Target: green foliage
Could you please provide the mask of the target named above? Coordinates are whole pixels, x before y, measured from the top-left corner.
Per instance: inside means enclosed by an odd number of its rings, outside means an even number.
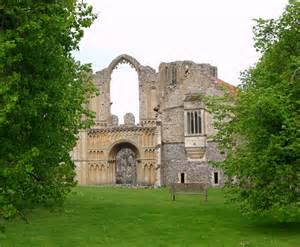
[[[32,207],[38,204],[53,204],[62,203],[66,195],[74,184],[74,166],[69,154],[75,144],[80,129],[88,127],[91,123],[93,114],[84,108],[87,99],[93,95],[94,91],[91,81],[91,73],[89,65],[82,65],[73,59],[71,51],[78,48],[78,44],[83,35],[83,28],[88,28],[96,17],[92,12],[92,7],[81,1],[70,0],[66,1],[57,1],[53,0],[43,1],[29,1],[0,0],[0,144],[0,217],[11,218],[19,214],[23,208]]]
[[[215,126],[218,131],[215,137],[219,144],[221,150],[225,152],[227,156],[224,162],[219,163],[228,177],[228,188],[229,194],[234,201],[239,202],[243,211],[248,214],[271,214],[281,220],[292,220],[300,216],[300,165],[299,161],[300,151],[299,131],[300,123],[300,58],[299,54],[300,48],[300,30],[299,26],[300,14],[300,8],[299,3],[291,1],[280,18],[276,20],[257,20],[257,24],[254,29],[255,39],[255,46],[262,55],[256,66],[242,73],[242,83],[235,96],[230,98],[227,94],[217,99],[205,98],[208,107],[214,114]]]

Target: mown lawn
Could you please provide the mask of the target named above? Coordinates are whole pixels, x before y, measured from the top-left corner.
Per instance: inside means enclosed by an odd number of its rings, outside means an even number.
[[[175,202],[171,201],[167,189],[138,189],[91,187],[77,187],[69,197],[63,209],[50,212],[45,209],[35,210],[28,215],[29,224],[19,220],[7,224],[7,230],[5,234],[0,234],[0,246],[22,246],[43,247],[51,246],[60,247],[95,246],[120,247],[124,246],[153,247],[159,246],[164,247],[170,246],[191,247],[233,247],[237,246],[256,247],[264,246],[269,247],[300,247],[300,224],[278,224],[266,219],[252,220],[242,217],[234,205],[224,204],[222,191],[217,189],[210,190],[207,204],[197,196],[181,195]]]

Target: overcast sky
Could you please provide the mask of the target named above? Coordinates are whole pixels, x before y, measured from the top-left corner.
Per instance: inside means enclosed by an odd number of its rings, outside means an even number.
[[[239,84],[239,73],[256,62],[259,56],[253,47],[253,38],[252,29],[255,18],[277,18],[282,12],[288,1],[284,0],[148,0],[85,0],[94,6],[94,11],[98,14],[98,18],[91,28],[85,31],[85,35],[80,44],[80,51],[75,53],[76,58],[85,63],[92,63],[93,70],[97,71],[107,67],[114,58],[121,54],[128,54],[134,57],[143,65],[148,65],[157,70],[160,62],[169,62],[179,60],[191,60],[198,63],[208,63],[218,67],[218,78],[235,85]],[[128,66],[124,65],[115,70],[112,76],[112,112],[122,117],[128,111],[133,112],[138,119],[137,90],[137,74]]]

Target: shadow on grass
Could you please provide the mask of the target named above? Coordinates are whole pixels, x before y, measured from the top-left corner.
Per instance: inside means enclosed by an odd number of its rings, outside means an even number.
[[[292,234],[300,234],[300,221],[294,222],[278,222],[274,221],[260,222],[256,221],[256,222],[250,225],[258,231],[263,231],[267,230],[273,233],[278,234],[283,234],[287,233]]]

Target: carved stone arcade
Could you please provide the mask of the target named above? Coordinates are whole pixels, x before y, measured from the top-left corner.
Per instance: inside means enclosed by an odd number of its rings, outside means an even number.
[[[91,129],[81,131],[78,142],[72,153],[72,157],[76,166],[77,181],[81,184],[114,184],[118,183],[125,184],[150,185],[160,186],[175,182],[180,182],[180,174],[184,173],[187,182],[204,182],[211,183],[213,174],[216,170],[219,174],[220,182],[216,185],[222,185],[223,181],[222,171],[218,171],[207,164],[209,160],[218,160],[222,158],[210,137],[214,132],[211,115],[205,110],[205,106],[197,98],[198,93],[206,93],[219,95],[223,92],[218,88],[221,84],[232,91],[233,87],[217,78],[217,68],[207,64],[197,64],[190,61],[180,61],[169,63],[161,63],[158,72],[148,66],[143,66],[133,57],[126,55],[121,55],[112,61],[108,67],[94,74],[94,83],[101,94],[91,99],[87,107],[96,113],[94,125]],[[127,63],[135,69],[138,75],[140,116],[139,123],[135,124],[134,114],[127,113],[124,118],[124,124],[119,124],[118,117],[111,114],[110,85],[112,72],[120,63]],[[192,111],[197,111],[197,127],[199,133],[188,133],[187,118]],[[192,124],[196,121],[192,119]]]

